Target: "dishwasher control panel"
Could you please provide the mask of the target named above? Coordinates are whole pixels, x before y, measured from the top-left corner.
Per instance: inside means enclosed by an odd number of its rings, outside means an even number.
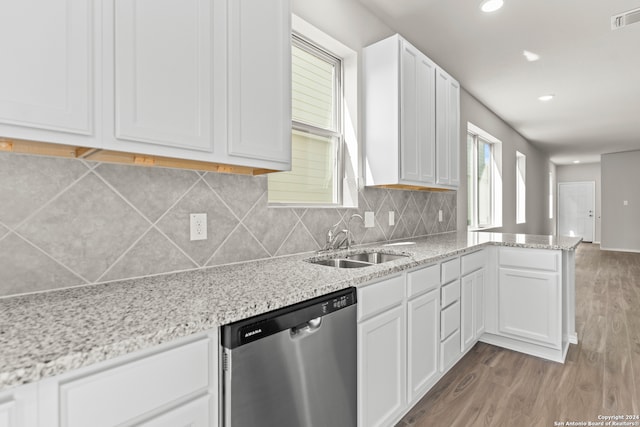
[[[348,307],[356,303],[356,293],[355,288],[349,288],[263,314],[222,326],[222,346],[231,349],[253,342],[286,329],[294,328],[308,321]]]

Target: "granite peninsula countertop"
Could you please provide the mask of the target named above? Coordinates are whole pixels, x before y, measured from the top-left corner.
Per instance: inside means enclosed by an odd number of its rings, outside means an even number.
[[[0,391],[173,340],[351,286],[358,286],[395,273],[489,245],[561,250],[574,250],[582,239],[565,237],[481,232],[453,232],[411,239],[412,244],[379,244],[359,246],[357,250],[405,253],[407,258],[359,269],[339,269],[308,263],[303,260],[323,254],[309,253],[148,277],[79,287],[0,299]]]

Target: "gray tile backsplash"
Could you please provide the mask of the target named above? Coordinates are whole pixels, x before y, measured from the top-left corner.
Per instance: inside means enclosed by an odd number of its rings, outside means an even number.
[[[344,227],[352,214],[375,211],[375,228],[365,228],[361,220],[354,218],[351,224],[356,243],[373,243],[456,230],[456,194],[452,192],[425,192],[366,188],[359,192],[359,208],[268,208],[267,203],[267,178],[199,172],[184,170],[118,165],[61,158],[0,153],[0,296],[4,296],[203,267],[317,250],[323,246],[327,229],[338,222]],[[208,213],[208,240],[189,241],[189,213]],[[395,226],[388,226],[388,211],[395,212]],[[443,210],[443,222],[438,222],[438,210]]]

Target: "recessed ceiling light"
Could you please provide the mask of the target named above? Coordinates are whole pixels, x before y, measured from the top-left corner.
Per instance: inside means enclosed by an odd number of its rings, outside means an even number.
[[[579,164],[580,162],[580,160],[574,160],[573,163],[575,164]]]
[[[553,99],[555,95],[553,94],[547,94],[549,95],[544,95],[539,97],[538,99],[541,101],[545,102],[549,101]]]
[[[487,13],[496,11],[502,7],[504,3],[503,0],[483,0],[480,7],[482,11]]]
[[[523,54],[525,57],[529,62],[533,62],[539,60],[540,58],[540,56],[538,54],[525,50],[524,49]]]

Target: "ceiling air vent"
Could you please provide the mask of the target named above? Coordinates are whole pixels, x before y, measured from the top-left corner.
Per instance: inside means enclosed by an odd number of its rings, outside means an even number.
[[[616,30],[624,27],[628,25],[640,22],[640,8],[636,8],[638,9],[631,10],[611,17],[611,29]]]

